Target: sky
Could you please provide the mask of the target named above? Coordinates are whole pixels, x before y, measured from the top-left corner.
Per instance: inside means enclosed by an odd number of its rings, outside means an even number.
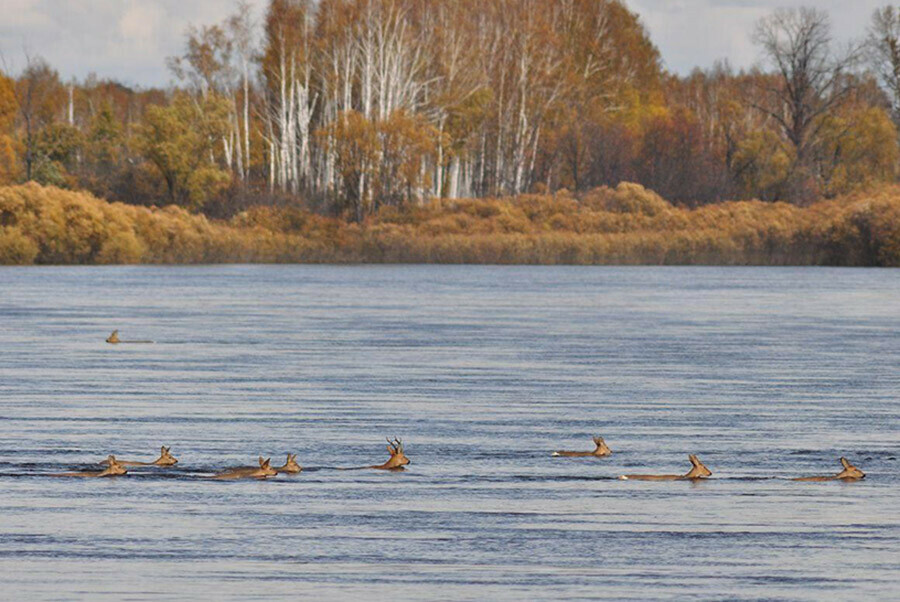
[[[43,56],[66,80],[72,77],[82,79],[92,72],[103,78],[114,78],[126,84],[146,87],[167,85],[174,80],[166,65],[166,58],[178,54],[182,47],[187,26],[218,23],[234,11],[235,3],[230,0],[0,0],[0,68],[17,73],[24,66],[26,53]],[[666,67],[676,73],[687,74],[695,67],[711,67],[717,60],[727,58],[735,68],[748,67],[758,62],[760,57],[750,38],[755,22],[773,9],[784,6],[814,6],[830,12],[838,40],[848,40],[863,35],[873,11],[888,0],[624,0],[632,10],[638,13],[660,51]],[[257,21],[261,20],[266,0],[250,0]]]
[[[749,67],[760,62],[761,57],[751,38],[755,23],[761,18],[778,8],[810,6],[829,12],[834,28],[835,39],[842,42],[860,38],[864,36],[874,10],[891,2],[887,0],[625,0],[631,9],[639,14],[653,41],[660,50],[665,66],[670,70],[680,74],[687,74],[695,67],[711,67],[717,60],[727,58],[735,68]]]

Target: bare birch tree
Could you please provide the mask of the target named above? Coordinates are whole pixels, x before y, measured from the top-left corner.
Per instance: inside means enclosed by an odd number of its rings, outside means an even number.
[[[884,89],[889,95],[892,105],[892,116],[896,124],[900,124],[900,10],[892,6],[887,6],[874,11],[868,33],[866,47],[869,64],[878,77]]]
[[[826,12],[811,8],[795,9],[780,9],[758,22],[754,39],[775,71],[775,78],[761,79],[763,103],[754,103],[755,107],[767,115],[777,123],[794,150],[795,156],[794,180],[796,186],[807,187],[809,178],[815,177],[810,164],[824,117],[846,99],[853,87],[853,79],[848,76],[857,64],[861,55],[861,46],[852,45],[842,52],[835,51],[830,19]],[[808,191],[798,190],[795,194],[805,196]]]

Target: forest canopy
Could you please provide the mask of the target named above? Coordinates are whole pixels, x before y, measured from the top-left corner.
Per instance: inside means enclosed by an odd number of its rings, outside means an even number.
[[[167,63],[178,84],[168,89],[135,89],[97,77],[65,81],[40,55],[29,56],[21,72],[0,74],[0,186],[34,182],[129,205],[176,206],[190,214],[224,220],[269,212],[302,211],[305,219],[332,217],[365,227],[396,211],[404,215],[451,200],[510,198],[530,194],[542,199],[589,198],[593,190],[615,190],[628,181],[655,192],[676,208],[699,208],[729,200],[751,200],[805,207],[895,182],[898,176],[900,105],[900,11],[890,6],[876,11],[863,38],[848,45],[836,44],[827,12],[813,8],[775,10],[747,32],[765,59],[754,69],[735,71],[725,61],[683,77],[669,73],[640,19],[620,0],[270,0],[262,22],[252,22],[249,6],[238,3],[232,15],[220,23],[198,24],[185,32],[183,49]],[[29,248],[6,223],[6,247]],[[33,258],[47,262],[54,256],[38,250]],[[117,241],[143,257],[128,238]],[[113,256],[94,248],[89,257]]]

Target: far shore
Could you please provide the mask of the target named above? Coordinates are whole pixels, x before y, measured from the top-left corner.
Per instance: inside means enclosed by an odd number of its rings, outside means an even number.
[[[614,189],[600,188],[583,194],[525,195],[510,198],[434,200],[418,205],[381,207],[361,224],[296,208],[255,207],[226,220],[214,220],[172,205],[160,208],[111,203],[88,194],[32,184],[0,187],[0,265],[195,264],[405,264],[582,265],[835,266],[900,267],[900,186],[887,186],[805,206],[755,201],[722,202],[691,209],[675,206],[640,185],[623,183]]]

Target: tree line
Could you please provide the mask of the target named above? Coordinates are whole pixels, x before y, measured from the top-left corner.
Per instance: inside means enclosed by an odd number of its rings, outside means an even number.
[[[298,206],[360,222],[386,207],[420,205],[431,199],[510,196],[566,190],[581,194],[597,187],[635,181],[679,205],[694,207],[729,199],[783,200],[802,205],[896,179],[900,149],[900,10],[890,6],[875,11],[864,40],[838,45],[827,13],[813,8],[778,10],[758,22],[751,36],[766,61],[754,69],[736,71],[725,62],[683,77],[668,72],[640,20],[620,0],[318,0],[270,0],[262,23],[253,23],[249,6],[241,4],[224,22],[189,28],[181,53],[168,61],[178,84],[168,89],[135,89],[96,77],[66,82],[41,57],[29,56],[21,72],[0,74],[0,184],[34,181],[139,205],[172,204],[213,216],[230,216],[254,205]]]

